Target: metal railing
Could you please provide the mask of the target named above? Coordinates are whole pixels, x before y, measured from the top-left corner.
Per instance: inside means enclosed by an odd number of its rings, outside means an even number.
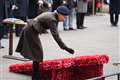
[[[117,76],[117,80],[120,80],[120,72],[116,73],[105,75],[102,76],[89,79],[86,80],[105,80],[105,78],[112,77],[113,76]]]

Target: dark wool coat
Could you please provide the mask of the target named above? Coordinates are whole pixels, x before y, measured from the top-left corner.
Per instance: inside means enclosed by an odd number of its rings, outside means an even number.
[[[69,9],[73,9],[75,6],[76,5],[76,1],[72,0],[66,0],[66,3],[62,5],[66,5]]]
[[[57,7],[63,4],[63,0],[53,0],[52,8],[52,12],[57,9]]]
[[[40,14],[44,12],[49,11],[49,6],[47,2],[45,1],[42,2],[44,3],[40,6],[39,7],[38,14]]]
[[[112,13],[120,14],[120,0],[110,0],[109,7],[109,12]]]
[[[4,19],[5,15],[3,14],[5,14],[4,7],[4,0],[0,0],[0,22]],[[0,25],[0,41],[3,35],[3,26],[1,22]]]
[[[11,11],[12,8],[13,3],[14,5],[14,0],[0,0],[0,20],[10,17],[12,17],[12,9]]]
[[[37,16],[38,16],[38,8],[39,10],[38,0],[29,0],[28,13],[28,17],[29,19],[34,18]]]
[[[14,0],[3,0],[5,1],[4,5],[5,3],[4,7],[5,5],[5,18],[13,17],[12,5],[14,4]]]
[[[27,16],[28,10],[29,0],[13,0],[15,1],[15,5],[19,8],[15,10],[14,11],[14,16],[21,17],[26,17]]]
[[[43,13],[34,19],[29,20],[28,23],[23,30],[23,31],[20,38],[16,51],[21,53],[21,56],[22,54],[25,58],[36,61],[42,61],[43,59],[43,51],[40,39],[39,38],[39,34],[42,34],[44,30],[49,29],[50,29],[51,33],[53,37],[60,47],[60,48],[65,49],[67,47],[63,42],[59,36],[58,31],[58,17],[57,13],[51,12],[47,12]]]
[[[0,19],[1,21],[4,17],[5,12],[4,9],[5,9],[4,4],[4,0],[0,0]]]
[[[14,3],[14,1],[12,0],[0,0],[0,21],[1,21],[6,18],[11,17],[12,17],[12,9],[11,11],[12,6]],[[5,26],[4,28],[2,23],[0,23],[0,39],[1,39],[4,33],[2,32],[5,30]]]

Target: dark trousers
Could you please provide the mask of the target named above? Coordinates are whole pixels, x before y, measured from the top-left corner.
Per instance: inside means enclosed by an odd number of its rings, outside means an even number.
[[[84,19],[85,13],[76,13],[76,20],[77,28],[83,27],[84,21]]]
[[[116,26],[118,22],[119,18],[119,14],[111,13],[110,14],[110,21],[112,25]]]
[[[32,65],[33,71],[32,76],[32,80],[42,80],[41,77],[42,75],[40,74],[42,74],[40,70],[39,63],[40,62],[34,61],[33,62],[33,67]]]
[[[0,41],[3,36],[3,27],[0,23]]]
[[[9,28],[7,24],[4,24],[0,23],[0,38],[6,38],[8,37],[8,32],[10,28]],[[5,37],[5,36],[6,36],[7,37]]]

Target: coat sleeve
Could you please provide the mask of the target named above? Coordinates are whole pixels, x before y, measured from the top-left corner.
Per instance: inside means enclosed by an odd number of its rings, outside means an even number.
[[[52,35],[54,39],[60,47],[62,49],[66,49],[67,47],[61,39],[59,35],[58,30],[57,22],[53,21],[52,21],[50,26],[50,30]]]

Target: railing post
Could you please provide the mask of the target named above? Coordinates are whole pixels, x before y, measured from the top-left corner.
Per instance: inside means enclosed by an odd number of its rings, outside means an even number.
[[[117,75],[118,80],[120,80],[120,74]]]

